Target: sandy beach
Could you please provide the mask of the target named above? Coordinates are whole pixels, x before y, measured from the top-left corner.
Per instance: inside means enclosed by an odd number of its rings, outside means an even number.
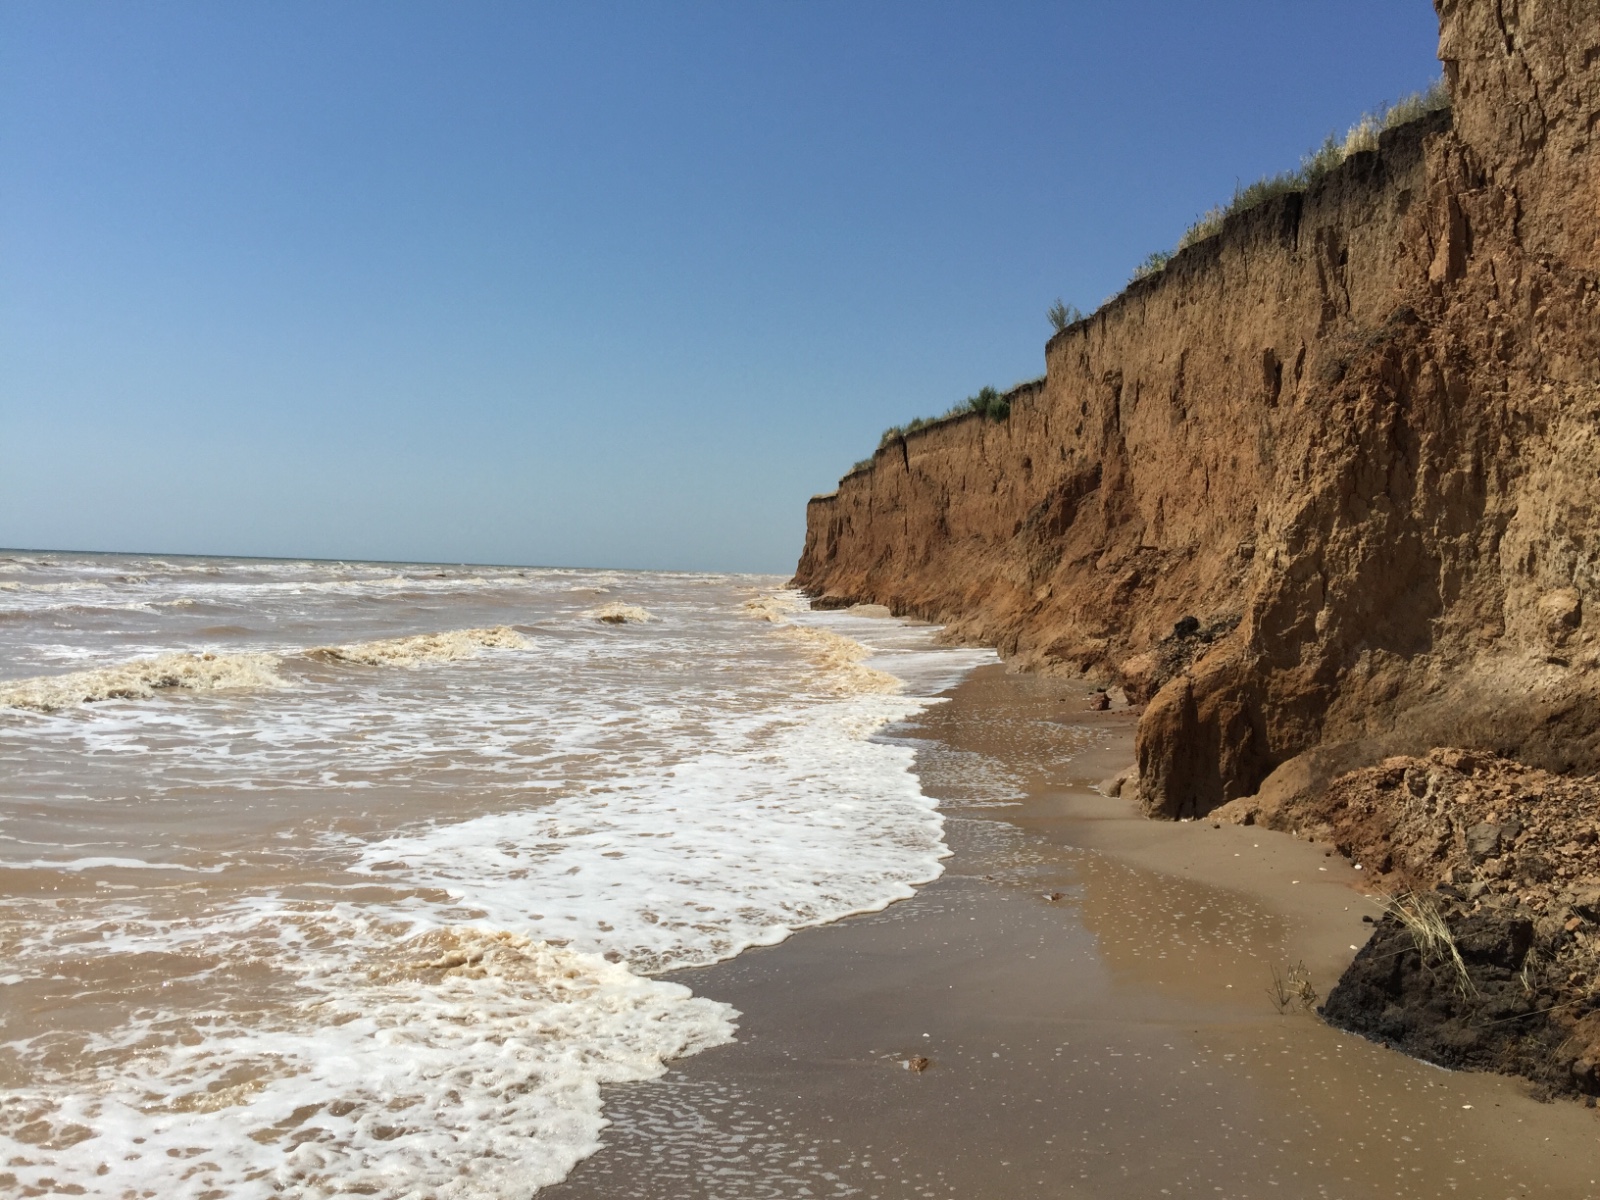
[[[914,739],[924,788],[944,802],[951,856],[944,876],[907,901],[674,977],[741,1010],[737,1043],[678,1062],[664,1080],[606,1089],[604,1148],[545,1194],[555,1198],[963,1197],[1580,1197],[1600,1194],[1600,1126],[1594,1111],[1573,1103],[1537,1104],[1514,1079],[1442,1071],[1328,1027],[1296,1002],[1280,1013],[1272,985],[1302,963],[1313,989],[1323,996],[1371,929],[1361,918],[1376,912],[1349,863],[1306,841],[1249,828],[1150,822],[1092,787],[1130,762],[1133,713],[1089,711],[1085,684],[1007,673],[983,668],[898,736]]]

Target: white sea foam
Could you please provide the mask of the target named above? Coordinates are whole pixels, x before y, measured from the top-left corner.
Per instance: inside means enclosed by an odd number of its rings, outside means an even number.
[[[319,962],[305,976],[306,1003],[291,1012],[217,1024],[202,1038],[174,1037],[165,1014],[146,1014],[100,1044],[101,1067],[84,1072],[68,1086],[11,1088],[0,1100],[0,1160],[18,1189],[85,1189],[98,1196],[160,1195],[177,1199],[370,1196],[508,1200],[562,1179],[577,1160],[599,1148],[601,1084],[645,1080],[663,1073],[665,1061],[731,1040],[733,1012],[725,1005],[694,997],[680,985],[647,980],[602,959],[506,933],[458,927],[437,930],[396,945],[388,961]],[[357,928],[356,944],[372,946]]]
[[[801,928],[890,904],[942,870],[942,818],[913,775],[913,750],[873,735],[916,712],[984,655],[934,648],[929,631],[845,613],[810,614],[795,592],[740,606],[770,580],[490,569],[453,579],[363,564],[136,562],[95,568],[149,577],[121,594],[152,609],[128,615],[125,640],[102,614],[51,630],[48,646],[25,624],[0,625],[0,649],[43,664],[130,655],[156,637],[217,646],[217,659],[261,653],[298,684],[262,703],[104,706],[93,720],[0,721],[1,794],[28,798],[1,815],[11,866],[61,874],[61,889],[19,888],[0,900],[0,929],[18,1021],[53,1014],[27,1037],[4,1025],[10,1089],[0,1100],[0,1187],[41,1185],[111,1197],[406,1196],[525,1197],[597,1147],[602,1082],[651,1078],[667,1059],[728,1040],[734,1013],[646,975],[727,957]],[[575,588],[607,588],[670,618],[626,638],[574,630]],[[124,978],[120,1023],[77,1018],[97,981]],[[359,665],[433,664],[425,671],[315,670],[293,646],[317,646],[316,658]],[[447,633],[379,637],[421,614]],[[204,612],[220,604],[248,613],[223,624]],[[48,999],[69,986],[75,1001],[53,1010]],[[157,607],[178,594],[207,608]],[[59,799],[41,821],[37,796]],[[510,626],[545,630],[531,643]]]
[[[741,612],[777,625],[774,634],[801,644],[820,673],[828,689],[838,694],[882,692],[891,693],[903,690],[904,679],[864,663],[877,652],[864,643],[822,623],[814,615],[809,623],[798,623],[792,618],[805,608],[799,593],[790,591],[762,595],[742,602]]]
[[[328,661],[380,666],[396,665],[409,666],[427,662],[447,662],[476,657],[484,648],[523,649],[529,646],[527,639],[508,626],[488,627],[383,639],[348,645],[317,647],[306,651],[307,656]]]
[[[72,873],[104,869],[176,871],[190,873],[218,873],[226,868],[222,866],[200,867],[186,864],[150,861],[123,857],[104,856],[69,859],[0,860],[0,870],[11,869],[51,870]]]
[[[276,671],[279,659],[267,654],[174,653],[80,672],[29,678],[0,685],[0,706],[50,713],[79,704],[121,699],[148,699],[163,689],[207,690],[282,686]]]
[[[657,971],[729,958],[750,946],[780,942],[796,929],[883,907],[941,873],[942,820],[909,771],[913,751],[868,740],[887,723],[907,718],[928,703],[916,698],[864,694],[845,703],[761,713],[727,721],[702,748],[657,769],[614,780],[603,792],[570,797],[524,811],[502,812],[383,839],[364,848],[357,870],[375,874],[401,868],[405,879],[443,890],[488,921],[624,959],[638,970]]]
[[[734,1013],[673,988],[659,992],[632,972],[716,961],[800,928],[889,904],[940,872],[941,820],[908,772],[910,751],[869,741],[871,733],[926,702],[869,693],[843,702],[754,714],[719,728],[708,749],[606,789],[534,809],[448,823],[364,845],[357,871],[448,891],[454,908],[481,913],[475,930],[445,929],[395,948],[384,945],[386,923],[285,913],[276,902],[195,926],[138,929],[126,944],[144,953],[255,943],[251,955],[299,963],[315,998],[265,1026],[242,1027],[215,1016],[202,1043],[149,1048],[155,1018],[129,1027],[107,1051],[140,1046],[137,1070],[113,1064],[66,1087],[19,1091],[3,1105],[14,1144],[0,1143],[23,1181],[49,1174],[110,1196],[178,1160],[208,1164],[168,1187],[176,1197],[271,1195],[271,1186],[315,1197],[347,1194],[517,1196],[558,1178],[598,1145],[600,1082],[651,1078],[666,1059],[728,1040]],[[554,961],[577,982],[560,1005],[546,999],[541,964]],[[369,982],[372,964],[398,960],[433,966]],[[14,1136],[26,1125],[32,1138],[78,1143],[44,1154]],[[408,923],[427,919],[413,904],[391,915]],[[573,959],[551,959],[553,942],[570,942]],[[450,980],[447,995],[432,991],[430,970]],[[627,961],[612,968],[582,951]],[[485,942],[494,953],[479,971]]]

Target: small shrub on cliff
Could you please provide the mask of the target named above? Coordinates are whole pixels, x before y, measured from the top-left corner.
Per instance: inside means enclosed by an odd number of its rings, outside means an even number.
[[[947,416],[957,416],[969,412],[975,413],[996,421],[1003,420],[1009,416],[1010,406],[1009,400],[991,386],[986,386],[967,400],[951,409]]]
[[[1075,305],[1065,305],[1059,297],[1047,311],[1047,317],[1051,324],[1058,333],[1071,325],[1084,319],[1085,314]]]
[[[967,398],[966,407],[971,411],[987,415],[991,409],[1000,399],[999,394],[996,389],[991,386],[985,386],[976,394]]]

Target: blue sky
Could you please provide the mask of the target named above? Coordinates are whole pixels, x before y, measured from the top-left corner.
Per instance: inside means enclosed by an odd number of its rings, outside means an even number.
[[[1437,77],[1435,19],[1426,0],[958,4],[797,0],[789,3],[193,2],[10,0],[0,8],[0,546],[787,572],[800,550],[806,501],[874,447],[881,428],[1041,373],[1051,300],[1093,308],[1237,183],[1285,168],[1328,133]]]

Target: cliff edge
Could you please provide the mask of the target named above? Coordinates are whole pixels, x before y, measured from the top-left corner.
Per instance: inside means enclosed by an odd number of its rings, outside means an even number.
[[[1451,110],[1390,132],[1310,189],[1252,208],[1047,344],[1045,378],[1012,394],[1009,420],[956,419],[893,440],[828,496],[813,498],[796,582],[825,605],[867,601],[947,623],[954,637],[993,644],[1018,665],[1118,681],[1145,706],[1138,733],[1141,804],[1154,816],[1200,815],[1228,801],[1313,780],[1442,745],[1475,748],[1559,772],[1600,770],[1600,205],[1600,5],[1436,0]]]

